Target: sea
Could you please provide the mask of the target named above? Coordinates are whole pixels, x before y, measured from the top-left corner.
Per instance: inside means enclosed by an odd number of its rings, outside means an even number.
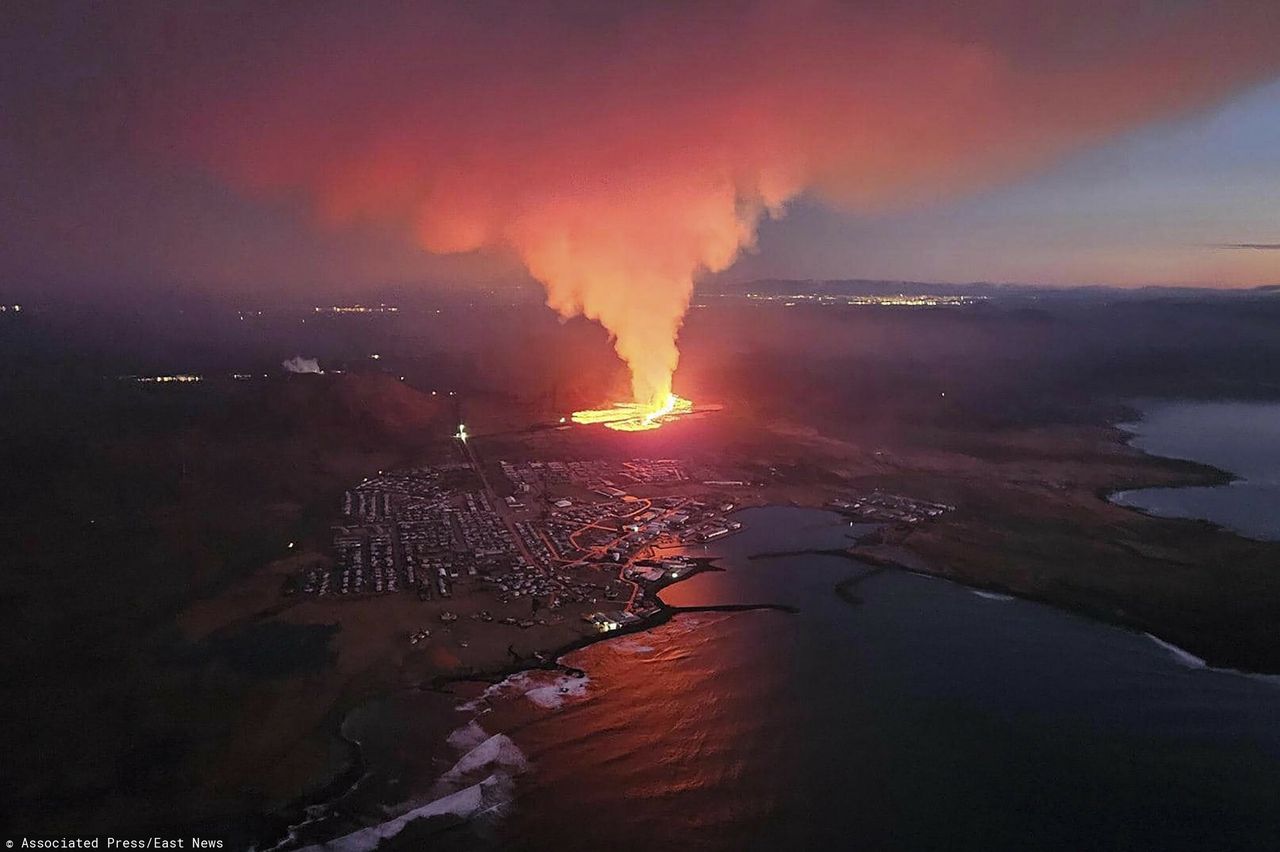
[[[1132,444],[1148,453],[1210,464],[1236,476],[1234,482],[1216,487],[1151,488],[1119,492],[1111,497],[1115,502],[1164,517],[1198,518],[1208,520],[1251,538],[1280,541],[1280,402],[1241,402],[1160,401],[1141,403],[1142,419],[1121,426],[1133,434]]]
[[[382,818],[330,840],[331,849],[683,850],[1071,850],[1280,850],[1280,679],[1214,669],[1159,638],[1102,624],[1054,608],[903,571],[877,570],[839,556],[794,552],[838,548],[865,529],[832,512],[790,507],[763,507],[739,512],[743,531],[697,551],[725,570],[699,574],[662,592],[667,603],[690,608],[723,604],[787,603],[797,611],[684,612],[659,627],[592,645],[564,658],[574,671],[528,673],[457,696],[449,755],[431,787],[383,805]],[[380,709],[411,726],[418,698]]]

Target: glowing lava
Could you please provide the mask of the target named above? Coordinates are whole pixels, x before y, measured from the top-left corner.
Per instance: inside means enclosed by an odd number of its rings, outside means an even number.
[[[654,429],[678,417],[693,413],[693,402],[668,392],[664,403],[647,404],[634,402],[613,404],[610,408],[578,411],[572,414],[572,421],[581,424],[603,424],[608,428],[623,431],[640,431]]]

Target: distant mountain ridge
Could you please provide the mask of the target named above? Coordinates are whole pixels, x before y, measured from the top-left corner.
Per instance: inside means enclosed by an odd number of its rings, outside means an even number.
[[[760,279],[737,284],[714,282],[698,285],[697,292],[702,295],[741,296],[752,294],[776,297],[791,295],[843,296],[932,295],[1030,298],[1081,299],[1098,298],[1117,299],[1180,298],[1245,298],[1280,294],[1280,284],[1264,285],[1251,288],[1223,289],[1207,287],[1185,287],[1160,285],[1126,288],[1102,285],[1060,286],[1013,283],[974,282],[960,283],[903,281],[864,279]]]

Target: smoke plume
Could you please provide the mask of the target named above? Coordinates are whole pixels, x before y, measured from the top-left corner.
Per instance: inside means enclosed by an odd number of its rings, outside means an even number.
[[[350,11],[341,19],[282,3],[271,15],[307,15],[299,20],[250,20],[256,34],[210,68],[198,67],[173,102],[181,104],[177,147],[244,188],[308,198],[328,223],[370,220],[403,224],[431,252],[513,251],[547,290],[547,304],[566,318],[581,314],[603,324],[630,371],[636,401],[664,399],[678,361],[677,338],[696,277],[726,268],[753,243],[759,223],[803,192],[852,210],[871,212],[927,202],[1015,177],[1089,144],[1211,104],[1280,71],[1280,6],[1267,0],[1144,2],[1137,0],[842,3],[800,3],[428,4],[385,15]]]
[[[282,362],[282,366],[288,373],[306,373],[319,374],[323,373],[318,363],[318,359],[312,358],[305,358],[301,356],[295,356]]]

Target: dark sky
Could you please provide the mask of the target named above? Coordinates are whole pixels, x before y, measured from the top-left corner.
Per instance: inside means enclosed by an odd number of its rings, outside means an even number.
[[[1272,0],[1088,0],[1044,2],[900,3],[93,3],[8,2],[0,13],[0,193],[0,290],[22,295],[183,290],[218,293],[362,292],[396,283],[423,287],[540,278],[565,312],[609,313],[618,288],[679,289],[700,274],[1044,281],[1056,283],[1203,283],[1234,286],[1280,281],[1280,253],[1257,248],[1280,240],[1280,9]]]

